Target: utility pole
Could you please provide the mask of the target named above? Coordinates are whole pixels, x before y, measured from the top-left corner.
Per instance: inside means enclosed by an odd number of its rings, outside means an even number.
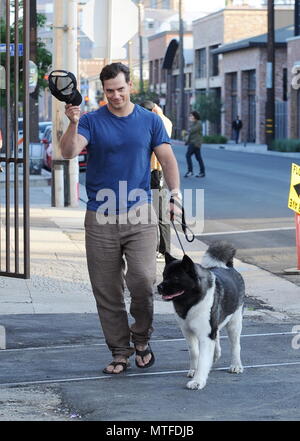
[[[178,46],[179,54],[179,103],[178,107],[179,117],[177,120],[179,124],[179,137],[181,137],[182,131],[184,129],[185,113],[185,88],[184,65],[183,41],[184,34],[184,30],[182,14],[182,1],[184,0],[179,0],[179,48]]]
[[[106,57],[105,64],[111,64],[112,60],[112,16],[113,0],[108,0],[107,5],[107,40]]]
[[[39,89],[37,85],[36,88],[29,96],[30,122],[30,142],[35,142],[39,143],[39,132],[38,123],[39,119],[38,108],[38,103]],[[30,0],[30,60],[36,64],[37,60],[37,15],[36,0]]]
[[[295,36],[299,36],[300,34],[300,0],[295,0],[294,15],[294,27],[295,25],[294,34]]]
[[[274,139],[275,135],[275,68],[275,43],[274,20],[274,0],[268,0],[268,28],[267,51],[266,81],[267,94],[266,109],[266,144],[270,147]]]
[[[74,207],[78,206],[79,172],[78,157],[70,160],[64,160],[60,151],[59,142],[68,125],[68,121],[65,115],[65,104],[54,98],[52,100],[52,115],[53,120],[52,141],[53,156],[52,165],[52,205],[60,207],[67,205]],[[77,0],[55,0],[54,5],[54,42],[53,65],[53,70],[66,70],[72,72],[77,78]]]
[[[143,37],[142,32],[143,24],[142,26],[143,8],[143,4],[142,0],[139,0],[138,5],[138,24],[139,44],[139,60],[140,80],[140,93],[143,93],[144,91],[143,69]]]

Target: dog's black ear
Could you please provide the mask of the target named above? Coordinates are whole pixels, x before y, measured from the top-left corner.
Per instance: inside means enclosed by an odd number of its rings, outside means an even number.
[[[196,274],[195,269],[194,263],[192,259],[188,256],[185,254],[182,260],[182,266],[185,271],[190,274],[194,275]]]
[[[173,261],[178,260],[173,257],[167,252],[165,252],[164,257],[165,257],[165,261],[166,265],[172,262]]]

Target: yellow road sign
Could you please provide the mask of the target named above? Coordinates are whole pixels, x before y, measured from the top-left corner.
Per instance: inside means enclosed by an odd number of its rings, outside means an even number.
[[[291,174],[290,189],[288,201],[288,208],[289,208],[299,214],[300,214],[300,166],[294,163],[292,163],[291,170]]]

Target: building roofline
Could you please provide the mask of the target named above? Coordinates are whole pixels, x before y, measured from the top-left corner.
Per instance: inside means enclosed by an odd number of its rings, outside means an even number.
[[[171,35],[176,34],[174,35],[179,35],[179,31],[175,30],[174,31],[170,30],[166,31],[164,31],[147,37],[149,41],[159,38],[160,38],[167,35]],[[186,36],[193,35],[193,32],[191,31],[185,31],[184,34]]]
[[[266,33],[229,43],[220,46],[212,51],[213,54],[220,54],[242,50],[250,48],[261,47],[267,47],[267,33]],[[293,25],[289,25],[282,28],[277,29],[275,32],[275,47],[286,47],[287,41],[290,37],[289,36],[281,37],[281,33],[285,31],[288,33],[292,26]],[[282,39],[276,41],[276,37]]]
[[[227,7],[211,13],[202,17],[200,17],[196,19],[192,22],[193,26],[198,24],[198,23],[210,18],[211,17],[215,15],[221,15],[221,13],[226,13],[227,11],[231,12],[232,11],[240,11],[238,12],[244,11],[242,12],[249,11],[266,11],[267,13],[267,7],[255,8],[243,8],[231,7]],[[279,7],[279,5],[274,9],[276,10],[280,9],[281,10],[288,10],[288,11],[292,9],[292,6],[288,8],[288,5],[280,5],[283,7]]]

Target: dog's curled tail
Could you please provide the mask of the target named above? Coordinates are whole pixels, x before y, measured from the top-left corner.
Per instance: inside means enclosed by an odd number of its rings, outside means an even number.
[[[222,267],[233,267],[233,259],[237,250],[229,243],[224,241],[218,241],[211,244],[204,255],[201,263],[205,268]]]

